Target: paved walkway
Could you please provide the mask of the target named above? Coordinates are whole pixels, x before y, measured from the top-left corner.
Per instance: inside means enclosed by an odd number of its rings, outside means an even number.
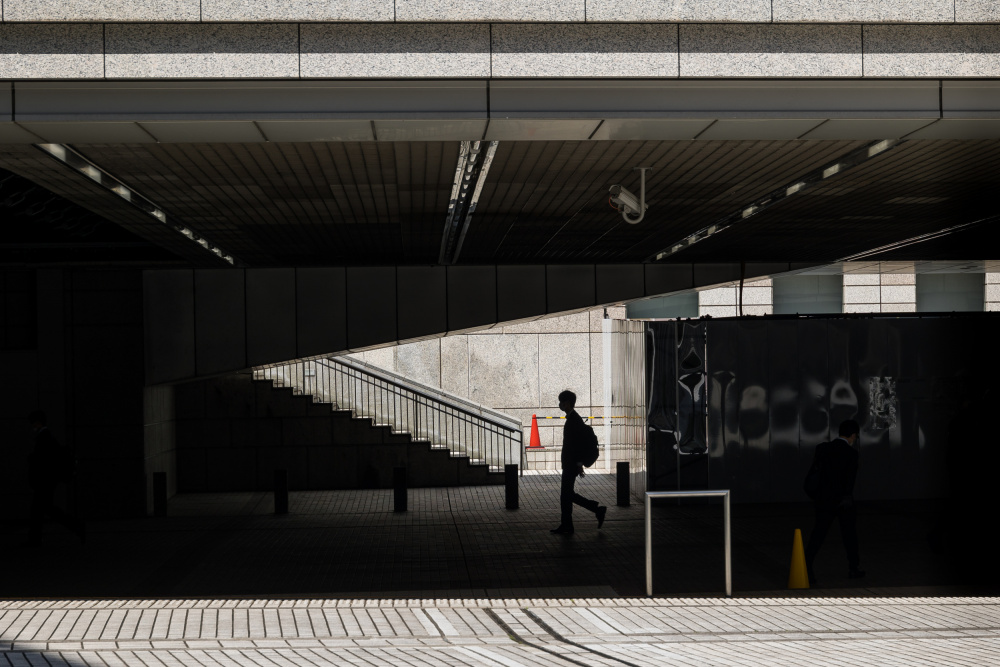
[[[96,598],[261,597],[386,598],[528,598],[640,596],[645,594],[643,507],[615,508],[615,476],[596,474],[577,482],[579,492],[609,505],[608,518],[600,531],[592,514],[577,508],[577,533],[572,536],[553,536],[548,531],[558,523],[558,475],[524,475],[518,511],[505,510],[502,487],[428,488],[410,490],[409,513],[392,512],[392,490],[304,492],[291,494],[289,515],[275,517],[270,493],[186,494],[171,500],[168,517],[91,522],[85,547],[60,526],[50,526],[40,547],[22,547],[24,526],[14,518],[0,518],[0,597]],[[931,552],[927,538],[934,517],[927,508],[908,503],[888,506],[864,505],[859,522],[865,580],[847,580],[846,561],[835,528],[817,563],[823,595],[900,595],[900,588],[960,585],[968,567],[950,567]],[[654,584],[658,595],[714,596],[724,590],[722,514],[719,502],[698,504],[663,501],[654,509]],[[813,522],[809,505],[744,506],[733,505],[733,582],[736,595],[782,592],[787,581],[793,531],[799,526],[807,533]],[[996,592],[979,588],[975,594]]]
[[[781,599],[601,599],[579,600],[520,599],[412,600],[162,600],[0,601],[0,663],[3,667],[76,665],[158,667],[250,665],[256,667],[335,665],[484,665],[494,667],[529,665],[727,665],[738,666],[977,665],[995,664],[1000,653],[1000,597],[965,598]]]

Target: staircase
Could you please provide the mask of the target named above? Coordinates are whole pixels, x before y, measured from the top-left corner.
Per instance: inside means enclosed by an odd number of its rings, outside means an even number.
[[[335,357],[257,367],[252,370],[254,379],[270,382],[274,387],[289,389],[294,396],[308,397],[316,407],[327,406],[332,410],[342,412],[357,420],[367,420],[374,428],[386,428],[390,433],[426,447],[431,455],[444,456],[468,467],[468,483],[501,483],[505,464],[515,463],[523,467],[522,429],[519,420],[436,388],[421,384],[354,359]]]

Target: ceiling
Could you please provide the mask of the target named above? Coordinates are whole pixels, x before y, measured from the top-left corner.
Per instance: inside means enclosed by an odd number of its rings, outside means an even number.
[[[75,144],[77,152],[165,211],[171,221],[184,225],[233,255],[240,264],[251,267],[437,263],[460,146],[459,142],[364,142]],[[643,261],[672,244],[872,142],[842,140],[802,140],[592,141],[499,141],[457,263],[634,263]],[[681,262],[744,261],[827,262],[1000,213],[993,194],[1000,185],[1000,140],[910,140],[820,182],[666,259]],[[172,229],[32,145],[0,145],[0,167],[15,173],[0,192],[7,243],[0,245],[3,265],[85,262],[220,265],[217,259]],[[994,259],[988,223],[951,235],[883,252],[885,259]],[[608,187],[617,182],[638,193],[638,167],[647,167],[647,215],[639,225],[628,225],[608,203]],[[13,191],[28,192],[16,206],[3,206]],[[47,214],[32,213],[43,200]]]

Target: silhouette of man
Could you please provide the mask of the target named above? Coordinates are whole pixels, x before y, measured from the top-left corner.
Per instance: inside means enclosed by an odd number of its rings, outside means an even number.
[[[566,413],[566,422],[564,426],[561,459],[562,474],[560,496],[561,524],[550,532],[556,534],[574,534],[572,515],[574,503],[595,513],[598,523],[598,528],[602,527],[608,508],[600,505],[597,501],[586,499],[574,491],[576,477],[584,475],[583,449],[587,441],[586,427],[582,419],[575,410],[576,394],[567,390],[559,394],[559,409]]]
[[[76,533],[83,542],[85,536],[82,523],[55,505],[55,493],[59,484],[68,483],[72,475],[72,460],[70,454],[62,448],[47,426],[47,420],[44,412],[34,411],[27,416],[33,432],[33,446],[28,458],[29,468],[29,482],[33,492],[30,514],[30,522],[28,544],[40,543],[42,530],[47,519],[52,519]]]
[[[848,577],[853,578],[863,577],[866,573],[859,569],[859,550],[856,529],[856,509],[852,495],[858,466],[859,453],[854,447],[859,436],[860,426],[855,420],[846,420],[839,426],[839,437],[831,442],[821,444],[816,447],[814,464],[819,466],[819,486],[814,500],[816,517],[815,526],[810,536],[805,552],[807,570],[811,586],[816,584],[813,562],[835,519],[839,519],[841,535],[848,559]]]

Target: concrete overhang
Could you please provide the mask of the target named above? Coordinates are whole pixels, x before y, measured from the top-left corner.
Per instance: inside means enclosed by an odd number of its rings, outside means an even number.
[[[818,139],[877,139],[892,138],[975,139],[1000,137],[1000,81],[928,80],[848,81],[822,80],[738,80],[656,81],[638,80],[589,80],[286,81],[13,82],[0,84],[0,143],[126,143],[375,141],[552,140]]]

